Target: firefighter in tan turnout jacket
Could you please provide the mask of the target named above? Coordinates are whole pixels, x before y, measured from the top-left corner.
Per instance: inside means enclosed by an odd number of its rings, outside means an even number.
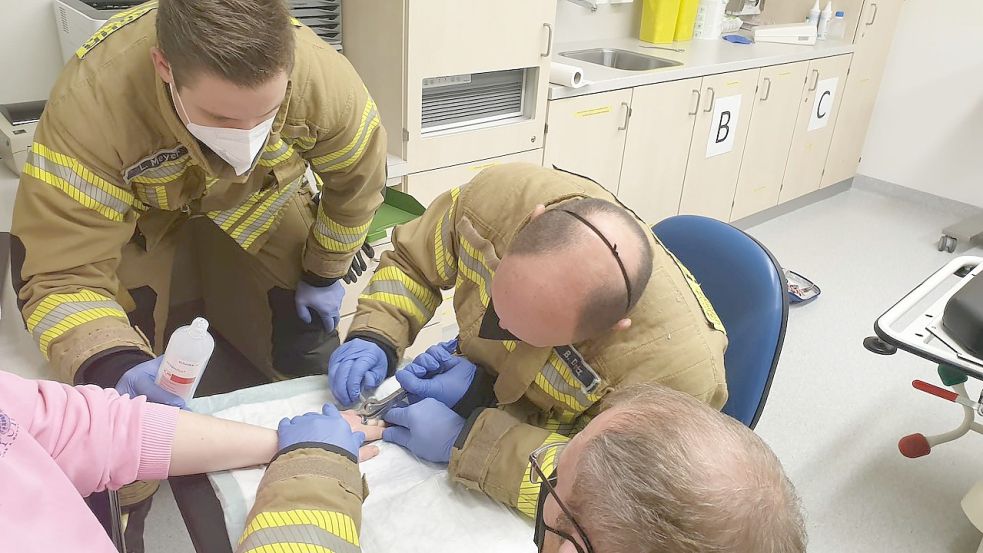
[[[79,49],[53,88],[19,186],[12,230],[12,274],[26,326],[60,379],[70,383],[93,383],[159,402],[182,403],[153,384],[164,343],[175,256],[191,244],[211,325],[272,379],[322,373],[338,341],[335,327],[344,290],[339,280],[356,278],[364,266],[357,257],[375,212],[383,200],[386,138],[375,103],[347,59],[290,16],[284,1],[162,0],[143,4],[116,15]],[[145,497],[154,487],[136,493]]]
[[[397,228],[393,238],[394,251],[387,252],[362,296],[345,344],[335,351],[329,364],[329,379],[335,396],[346,405],[395,370],[395,362],[430,319],[441,301],[441,290],[454,289],[454,306],[460,331],[457,343],[435,345],[395,376],[408,392],[425,399],[407,408],[390,410],[385,438],[410,448],[419,456],[437,462],[448,462],[452,478],[532,516],[541,487],[530,482],[529,453],[543,445],[566,441],[606,408],[605,397],[611,392],[636,383],[657,383],[686,393],[719,410],[727,399],[723,360],[727,340],[723,326],[694,278],[654,237],[650,230],[596,183],[568,173],[526,164],[509,164],[486,169],[470,182],[438,197],[421,218]]]

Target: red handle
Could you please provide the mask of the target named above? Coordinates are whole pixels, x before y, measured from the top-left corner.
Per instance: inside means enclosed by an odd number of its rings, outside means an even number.
[[[952,402],[957,402],[958,394],[952,391],[944,389],[926,382],[919,380],[914,380],[912,384],[914,388],[924,392]]]

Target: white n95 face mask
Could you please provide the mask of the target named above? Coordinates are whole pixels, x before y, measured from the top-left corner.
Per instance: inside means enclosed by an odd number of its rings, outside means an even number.
[[[251,129],[240,129],[204,126],[192,122],[186,111],[173,83],[170,83],[171,93],[176,107],[190,133],[224,160],[234,169],[237,176],[241,176],[250,170],[260,151],[264,146],[272,130],[276,114]]]

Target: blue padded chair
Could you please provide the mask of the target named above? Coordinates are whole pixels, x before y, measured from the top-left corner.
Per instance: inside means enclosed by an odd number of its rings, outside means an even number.
[[[725,367],[730,398],[722,411],[754,429],[767,399],[784,340],[789,306],[786,280],[779,264],[772,254],[751,236],[728,224],[706,217],[682,215],[666,219],[654,226],[653,231],[659,239],[692,273],[713,305],[727,330],[729,343],[725,356]]]

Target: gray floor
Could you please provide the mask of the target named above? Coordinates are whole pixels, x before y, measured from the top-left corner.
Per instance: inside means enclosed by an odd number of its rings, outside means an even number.
[[[757,430],[778,453],[801,494],[808,516],[812,553],[885,552],[974,552],[981,535],[967,522],[958,505],[963,494],[980,476],[972,457],[983,452],[983,438],[973,435],[940,447],[928,457],[917,460],[903,459],[895,448],[899,437],[917,431],[932,433],[955,427],[961,415],[955,406],[914,391],[909,384],[913,378],[933,379],[933,366],[903,352],[893,357],[878,357],[862,349],[861,340],[872,333],[872,323],[892,302],[952,257],[933,248],[942,227],[959,219],[960,214],[936,202],[912,201],[857,188],[752,228],[750,232],[768,246],[785,265],[815,280],[825,291],[819,301],[792,311],[784,353],[769,402]],[[170,494],[165,490],[155,499],[147,539],[149,552],[190,553],[192,549]],[[40,359],[17,323],[8,293],[0,329],[0,357],[11,371],[43,376]]]

